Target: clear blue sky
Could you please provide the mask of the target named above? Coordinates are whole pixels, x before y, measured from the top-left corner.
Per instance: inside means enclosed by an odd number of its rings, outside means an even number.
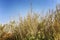
[[[32,1],[32,5],[33,11],[38,12],[39,12],[44,9],[44,10],[48,10],[50,8],[51,9],[55,9],[56,4],[60,3],[60,0],[4,0],[0,0],[0,23],[3,23],[1,24],[6,23],[12,19],[14,19],[18,20],[20,14],[23,16],[25,16],[30,8],[30,2]]]

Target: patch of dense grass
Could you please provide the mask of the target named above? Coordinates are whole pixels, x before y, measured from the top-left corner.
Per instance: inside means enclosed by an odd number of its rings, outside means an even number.
[[[49,12],[49,15],[46,16],[41,19],[40,15],[36,14],[38,13],[29,14],[25,17],[23,18],[25,19],[20,18],[18,24],[14,21],[12,21],[8,24],[6,24],[2,25],[4,26],[0,25],[0,40],[60,40],[60,9],[59,11],[56,7],[56,11]],[[50,13],[51,13],[51,14],[50,15]]]

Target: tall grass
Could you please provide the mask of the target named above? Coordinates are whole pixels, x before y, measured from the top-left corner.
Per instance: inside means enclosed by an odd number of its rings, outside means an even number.
[[[0,25],[0,40],[60,40],[60,9],[59,11],[56,7],[56,10],[51,12],[50,11],[48,16],[47,14],[45,17],[44,16],[42,20],[40,16],[38,13],[36,13],[30,14],[32,13],[28,14],[26,17],[25,16],[23,20],[21,16],[18,23],[18,24],[14,21],[12,21],[8,24],[6,24],[2,25],[4,26]],[[52,14],[50,14],[50,13],[51,13]]]

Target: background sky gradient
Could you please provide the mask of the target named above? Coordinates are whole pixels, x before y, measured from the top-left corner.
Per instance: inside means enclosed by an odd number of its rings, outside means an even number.
[[[45,11],[49,9],[50,8],[51,9],[55,9],[57,3],[58,5],[60,2],[60,0],[0,0],[0,23],[4,24],[5,23],[6,23],[12,19],[18,20],[19,19],[19,15],[26,16],[26,15],[30,8],[30,2],[32,2],[32,5],[33,11],[38,12],[39,12],[43,10],[45,10]],[[42,15],[44,15],[43,13]]]

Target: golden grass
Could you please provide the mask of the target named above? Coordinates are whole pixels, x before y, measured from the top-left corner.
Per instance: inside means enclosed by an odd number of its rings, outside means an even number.
[[[60,14],[59,12],[60,12],[60,11],[55,10],[57,11],[52,12],[52,14],[50,14],[45,17],[42,18],[44,19],[39,19],[41,18],[40,15],[36,14],[38,13],[29,14],[25,17],[23,18],[25,19],[20,18],[19,21],[18,25],[14,22],[16,21],[12,21],[8,24],[6,24],[2,25],[4,26],[0,25],[0,40],[60,40],[60,20],[59,22],[60,17],[59,19],[60,15],[57,14]],[[54,17],[53,18],[53,16],[54,16]],[[58,16],[58,17],[57,18],[57,16]]]

